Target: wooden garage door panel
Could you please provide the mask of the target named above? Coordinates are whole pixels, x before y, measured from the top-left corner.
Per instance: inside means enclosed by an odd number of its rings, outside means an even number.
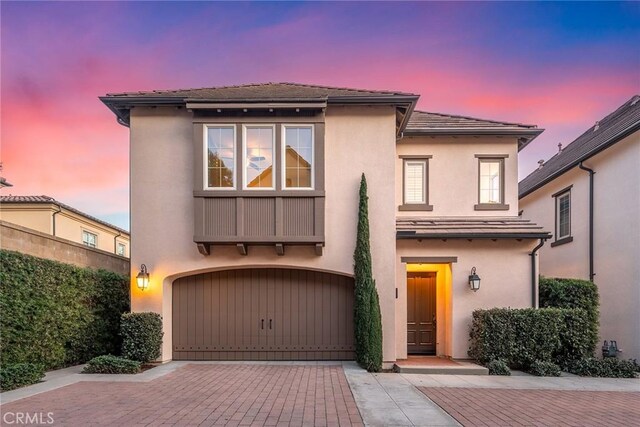
[[[281,269],[247,269],[209,273],[177,279],[173,285],[173,359],[180,360],[309,360],[353,359],[353,279],[342,276],[303,270]]]

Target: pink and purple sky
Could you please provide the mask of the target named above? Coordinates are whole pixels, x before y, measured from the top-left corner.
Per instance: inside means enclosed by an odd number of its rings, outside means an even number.
[[[128,129],[117,124],[114,115],[96,98],[108,92],[214,86],[255,82],[282,81],[404,91],[421,94],[418,109],[535,124],[547,130],[520,154],[520,178],[535,169],[537,161],[552,156],[559,142],[566,144],[640,90],[640,3],[408,3],[400,2],[350,3],[94,2],[4,2],[0,3],[1,45],[1,148],[2,174],[15,187],[3,189],[3,194],[26,195],[44,194],[128,229]]]

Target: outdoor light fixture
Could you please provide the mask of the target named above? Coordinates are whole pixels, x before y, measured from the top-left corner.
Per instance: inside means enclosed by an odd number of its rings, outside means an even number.
[[[470,289],[474,291],[474,292],[478,291],[480,287],[480,283],[481,279],[480,278],[476,273],[476,269],[477,268],[473,267],[469,276],[469,283]]]
[[[149,276],[146,265],[142,263],[141,268],[141,269],[136,278],[138,288],[143,291],[148,288],[149,284]]]

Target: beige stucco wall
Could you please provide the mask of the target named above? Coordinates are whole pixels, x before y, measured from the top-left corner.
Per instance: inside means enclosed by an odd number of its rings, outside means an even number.
[[[398,212],[398,216],[518,216],[518,188],[517,140],[512,137],[457,137],[439,136],[437,137],[421,137],[403,138],[397,146],[395,182],[396,182],[396,206],[401,205],[403,200],[403,160],[398,156],[405,155],[430,155],[428,177],[428,201],[433,207],[433,211],[421,211],[417,212],[405,211]],[[479,162],[475,154],[509,155],[505,160],[505,203],[509,205],[509,210],[487,211],[475,211],[474,207],[478,202],[478,184]]]
[[[34,204],[28,205],[0,204],[0,220],[15,224],[44,233],[52,234],[52,215],[55,211],[51,206],[36,205]]]
[[[640,262],[640,168],[640,132],[636,132],[585,162],[585,166],[592,168],[596,172],[594,178],[594,262],[595,282],[599,288],[601,308],[601,321],[600,334],[601,340],[615,339],[623,350],[621,357],[640,358]],[[588,232],[589,204],[589,175],[576,167],[521,200],[519,205],[524,209],[523,217],[533,220],[554,231],[555,203],[551,195],[571,185],[571,200],[572,204],[571,225],[572,242],[551,248],[548,244],[542,248],[540,258],[541,273],[546,276],[589,279],[589,236]]]
[[[398,240],[396,252],[396,285],[398,289],[398,297],[395,301],[396,307],[396,354],[399,359],[407,357],[407,297],[406,282],[407,264],[401,262],[401,257],[457,257],[457,262],[451,263],[451,318],[449,336],[442,334],[441,328],[446,327],[441,316],[447,316],[446,311],[437,306],[438,324],[438,355],[461,359],[467,358],[469,331],[472,312],[476,309],[485,309],[497,307],[526,308],[532,306],[531,265],[530,252],[538,242],[534,240],[525,241],[509,240],[449,240],[445,242],[440,240]],[[476,292],[470,291],[467,279],[473,266],[477,268],[477,273],[481,278],[481,288]],[[440,296],[436,300],[441,303]]]
[[[132,278],[136,276],[140,263],[146,263],[150,274],[150,288],[142,293],[132,284],[132,310],[137,311],[154,311],[163,314],[164,329],[163,360],[171,358],[172,330],[171,284],[175,278],[200,272],[227,268],[267,266],[308,268],[352,275],[357,216],[358,190],[361,172],[365,172],[369,183],[371,238],[373,270],[380,294],[384,339],[384,360],[395,361],[395,305],[394,300],[395,260],[395,206],[384,201],[394,199],[394,182],[388,178],[393,175],[395,167],[395,115],[392,107],[329,107],[326,113],[325,140],[325,230],[326,244],[323,256],[316,256],[312,247],[285,247],[285,256],[278,257],[272,246],[249,246],[248,255],[242,257],[234,247],[213,246],[210,257],[201,256],[193,241],[194,222],[192,122],[190,112],[165,108],[149,109],[135,108],[131,116],[131,192]]]

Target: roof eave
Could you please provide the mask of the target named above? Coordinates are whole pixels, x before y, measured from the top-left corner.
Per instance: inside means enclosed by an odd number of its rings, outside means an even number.
[[[524,148],[539,135],[546,130],[541,128],[521,129],[477,128],[432,128],[430,129],[410,129],[404,131],[404,137],[423,136],[437,136],[460,135],[504,136],[511,136],[518,137],[518,152]]]
[[[608,148],[637,131],[640,130],[640,121],[627,128],[613,137],[606,143],[599,146],[595,149],[575,161],[560,169],[531,188],[519,194],[518,198],[521,199],[534,192],[565,173],[587,160]]]
[[[396,236],[397,240],[412,239],[429,239],[433,240],[460,239],[532,239],[548,239],[552,237],[550,233],[546,232],[509,233],[437,233],[421,234],[410,231],[397,231]]]

